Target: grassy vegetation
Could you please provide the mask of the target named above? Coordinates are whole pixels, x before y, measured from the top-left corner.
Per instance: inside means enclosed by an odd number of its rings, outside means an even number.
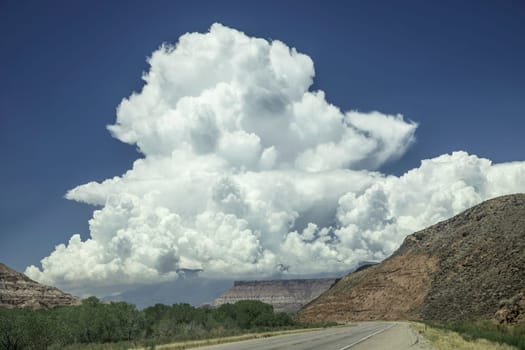
[[[426,321],[424,325],[416,325],[414,326],[440,349],[516,349],[525,350],[525,324],[508,326],[494,324],[492,321],[464,321],[440,322]]]
[[[129,342],[125,341],[113,343],[102,343],[76,344],[64,347],[58,347],[55,349],[70,350],[127,350],[131,349],[142,350],[147,350],[151,349],[160,350],[179,350],[192,348],[201,346],[214,345],[240,341],[254,339],[271,337],[281,335],[313,331],[322,329],[327,327],[331,327],[335,325],[330,323],[320,327],[315,327],[312,325],[302,325],[301,327],[286,330],[264,331],[245,333],[233,336],[211,337],[198,340],[191,340],[171,342],[153,340],[138,342]],[[52,346],[49,350],[55,350]]]
[[[265,338],[281,335],[304,332],[308,332],[321,329],[319,328],[305,328],[303,329],[295,329],[278,331],[255,333],[249,333],[236,336],[198,340],[165,344],[157,346],[155,349],[162,350],[181,350],[196,347],[210,345],[214,345],[239,341],[252,339]],[[148,348],[140,348],[139,350],[148,350]]]
[[[179,341],[167,343],[153,340],[140,342],[132,342],[124,341],[113,343],[104,343],[76,344],[67,346],[59,349],[68,350],[130,350],[128,349],[145,350],[153,349],[160,350],[179,350],[192,348],[201,346],[214,345],[251,339],[264,338],[293,333],[308,332],[320,329],[321,328],[300,328],[296,329],[245,333],[234,336],[208,338],[197,340],[193,340]],[[52,346],[49,350],[55,350]]]

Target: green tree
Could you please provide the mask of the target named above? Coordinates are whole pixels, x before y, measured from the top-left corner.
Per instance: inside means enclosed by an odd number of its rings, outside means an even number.
[[[273,307],[260,301],[254,300],[241,300],[234,304],[237,316],[236,317],[237,325],[242,329],[248,329],[256,327],[265,326],[264,321],[269,322],[269,321],[273,315]]]

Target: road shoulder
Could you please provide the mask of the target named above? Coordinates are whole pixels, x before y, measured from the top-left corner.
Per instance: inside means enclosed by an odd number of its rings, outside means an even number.
[[[406,322],[396,322],[392,327],[361,342],[351,347],[352,350],[372,350],[379,349],[402,350],[429,350],[434,349],[429,341],[421,335]]]

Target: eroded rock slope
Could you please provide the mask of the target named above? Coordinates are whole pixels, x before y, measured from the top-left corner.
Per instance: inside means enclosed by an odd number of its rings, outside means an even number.
[[[345,276],[329,290],[305,307],[299,314],[302,321],[329,321],[421,319],[450,320],[482,318],[491,319],[498,309],[501,300],[511,298],[525,288],[525,194],[515,194],[488,200],[453,217],[407,237],[399,249],[390,257],[379,264]]]
[[[1,263],[0,264],[0,307],[6,307],[11,308],[20,307],[37,309],[68,305],[76,305],[80,304],[80,299],[69,294],[63,292],[56,288],[40,284],[32,280],[25,275],[16,271]]]

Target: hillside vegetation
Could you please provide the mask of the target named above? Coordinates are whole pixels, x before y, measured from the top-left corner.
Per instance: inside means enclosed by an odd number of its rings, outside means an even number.
[[[451,341],[469,346],[473,344],[479,344],[478,340],[485,340],[495,344],[499,344],[502,349],[506,344],[507,348],[513,347],[521,350],[525,350],[525,324],[504,325],[485,320],[480,320],[476,321],[453,321],[447,322],[425,321],[425,326],[419,324],[415,324],[416,328],[426,337],[430,339],[435,344],[443,344],[444,348],[448,348],[452,349],[461,348],[457,343],[455,346],[450,346]],[[478,346],[473,349],[482,349],[482,346]],[[439,350],[442,347],[437,346]]]

